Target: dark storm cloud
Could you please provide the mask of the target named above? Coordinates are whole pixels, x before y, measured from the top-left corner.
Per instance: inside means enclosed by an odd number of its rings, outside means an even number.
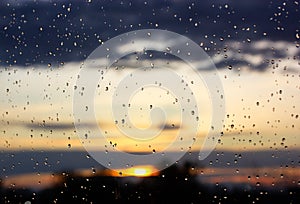
[[[150,2],[139,1],[101,1],[93,0],[91,4],[86,1],[62,1],[0,1],[0,17],[0,64],[7,66],[16,64],[22,66],[36,64],[49,64],[56,65],[67,62],[83,60],[100,44],[99,40],[105,41],[122,33],[138,29],[153,28],[165,29],[185,35],[198,43],[203,42],[210,50],[206,51],[212,56],[218,49],[223,49],[226,40],[237,41],[244,41],[248,39],[252,41],[265,39],[273,40],[295,41],[295,33],[300,24],[299,10],[294,2],[289,1],[283,6],[281,2],[255,0],[250,2],[240,1],[214,1],[206,0],[197,2],[189,1],[162,1],[158,0]],[[279,6],[289,13],[279,16]],[[264,70],[264,65],[252,69]],[[263,33],[268,33],[264,37]]]

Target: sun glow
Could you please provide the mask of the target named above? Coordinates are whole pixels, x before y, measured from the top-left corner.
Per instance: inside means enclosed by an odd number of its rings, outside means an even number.
[[[118,176],[129,176],[142,177],[157,176],[159,173],[157,169],[152,166],[146,165],[148,166],[136,166],[125,169],[119,169],[114,171],[118,172]]]
[[[143,168],[138,168],[134,169],[134,175],[139,176],[143,176],[148,174],[147,169]]]

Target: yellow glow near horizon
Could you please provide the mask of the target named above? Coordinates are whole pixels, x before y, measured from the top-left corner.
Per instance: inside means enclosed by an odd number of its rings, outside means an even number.
[[[115,171],[119,173],[112,175],[115,176],[127,176],[142,177],[157,176],[159,173],[157,169],[152,166],[147,165],[143,166],[135,166],[125,169],[116,169]]]
[[[0,118],[0,150],[14,151],[19,150],[82,150],[83,146],[79,140],[73,123],[72,100],[74,84],[76,80],[78,70],[74,69],[78,64],[65,64],[63,69],[46,70],[42,69],[27,69],[19,67],[0,70],[0,93],[1,97],[0,104],[1,109]],[[234,150],[238,149],[247,150],[267,150],[271,148],[278,148],[286,146],[290,149],[299,149],[300,141],[298,137],[300,129],[299,116],[300,107],[299,86],[299,74],[284,74],[283,69],[269,70],[262,72],[247,71],[246,67],[238,72],[223,70],[219,71],[225,93],[226,105],[226,112],[223,135],[217,145],[218,149]],[[136,94],[128,112],[134,124],[141,129],[148,128],[150,124],[150,104],[154,107],[164,105],[171,114],[168,124],[175,124],[175,129],[166,128],[156,137],[152,140],[135,140],[122,134],[111,119],[111,112],[107,105],[109,97],[103,97],[110,93],[103,91],[103,95],[96,102],[95,106],[97,121],[106,138],[90,137],[88,142],[95,145],[95,150],[105,151],[104,145],[113,142],[118,150],[130,152],[148,152],[154,149],[158,152],[163,151],[177,135],[179,130],[180,120],[177,116],[176,106],[162,103],[172,101],[174,97],[168,94],[166,98],[163,90],[157,91],[151,96],[154,101],[144,100],[144,95],[153,90],[146,89],[141,93]],[[199,119],[200,129],[197,136],[197,143],[192,147],[191,151],[198,151],[206,135],[205,127],[209,127],[209,111],[203,107],[204,110]],[[156,123],[147,133],[157,132],[161,126]],[[279,67],[283,67],[295,62],[282,61]],[[199,105],[208,104],[199,98]],[[115,74],[111,77],[123,77]],[[161,94],[166,101],[160,99]],[[190,127],[182,127],[187,131]],[[173,66],[181,67],[180,63]],[[153,103],[156,98],[157,103]],[[186,133],[192,134],[192,131]]]
[[[148,175],[147,169],[143,168],[138,168],[134,169],[134,175],[139,176],[143,176]]]

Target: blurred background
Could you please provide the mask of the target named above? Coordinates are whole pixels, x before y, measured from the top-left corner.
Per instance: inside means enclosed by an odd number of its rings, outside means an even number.
[[[178,0],[168,1],[112,1],[88,0],[84,1],[46,0],[2,0],[0,4],[0,190],[1,203],[64,203],[68,201],[84,203],[114,202],[121,203],[127,202],[162,203],[176,202],[189,203],[264,203],[275,201],[285,203],[300,203],[300,193],[300,105],[300,10],[299,1],[274,1],[264,0],[242,1],[221,0],[215,1],[204,0],[199,2]],[[107,169],[93,159],[84,148],[78,137],[74,124],[72,105],[77,75],[84,61],[92,51],[103,43],[116,36],[136,29],[161,29],[176,32],[193,40],[206,52],[215,64],[223,85],[226,108],[222,130],[215,149],[205,160],[198,160],[198,154],[204,134],[200,127],[199,134],[194,136],[201,142],[188,149],[182,158],[162,171],[157,171],[157,167],[148,165],[121,167],[115,171]],[[106,146],[114,145],[122,151],[140,154],[161,154],[164,161],[163,150],[177,132],[179,120],[174,117],[171,123],[164,127],[163,135],[150,142],[139,143],[121,138],[121,134],[116,132],[115,121],[107,121],[106,97],[98,97],[96,110],[99,123],[107,134],[107,140],[96,140],[102,148],[94,150],[106,155]],[[158,55],[154,58],[138,53],[132,55],[113,65],[129,70],[141,64],[167,65],[183,68],[182,62],[172,58],[164,58]],[[133,104],[133,113],[140,128],[149,126],[148,108],[150,104],[142,100]],[[159,91],[151,99],[162,98],[155,101],[156,106],[165,106],[171,109],[169,105],[174,99]],[[120,74],[112,75],[105,79],[108,86],[102,87],[98,92],[109,90],[114,86],[109,83]],[[205,111],[200,117],[201,125],[209,125],[208,116],[210,112]],[[204,70],[207,74],[212,70]]]

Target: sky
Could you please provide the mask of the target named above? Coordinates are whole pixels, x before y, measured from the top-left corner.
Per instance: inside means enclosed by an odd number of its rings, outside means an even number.
[[[288,59],[282,59],[275,68],[262,71],[251,70],[246,66],[239,66],[240,70],[219,69],[218,74],[223,85],[225,100],[225,110],[223,134],[218,148],[231,149],[263,149],[278,148],[282,142],[290,148],[296,150],[299,146],[299,141],[297,137],[299,130],[299,99],[299,66],[292,57]],[[1,104],[3,108],[1,124],[2,150],[21,149],[66,149],[70,143],[71,148],[77,149],[82,147],[75,133],[73,112],[74,88],[80,64],[76,63],[70,63],[59,69],[26,68],[15,67],[1,70],[1,93],[2,97]],[[170,106],[175,97],[167,95],[165,90],[148,87],[144,92],[135,94],[132,100],[129,115],[132,115],[132,121],[139,128],[146,128],[152,124],[149,106],[169,108],[170,122],[167,124],[180,124],[180,110],[178,105]],[[126,138],[117,130],[113,116],[109,119],[113,91],[105,91],[106,85],[99,90],[100,95],[95,97],[95,107],[96,119],[104,131],[108,131],[107,142],[117,139],[119,148],[134,151],[152,151],[147,140],[141,147],[131,148],[136,144],[134,140],[125,142]],[[211,113],[208,96],[204,87],[200,83],[195,85],[199,92],[197,100],[201,111],[199,112],[200,120],[204,127],[199,129],[200,141],[208,129]],[[103,84],[117,83],[134,70],[128,67],[118,73],[112,71],[106,75]],[[178,130],[175,126],[174,128],[165,129],[162,133],[162,139],[155,138],[152,145],[159,149],[169,142],[171,138],[164,140],[168,135],[175,135]],[[170,67],[179,67],[183,70],[188,69],[184,63],[179,61],[172,61]],[[150,134],[154,134],[156,129],[161,129],[162,120],[156,119],[156,125],[149,129]],[[259,60],[260,56],[247,54],[247,61],[254,64]],[[211,59],[218,61],[220,55],[216,55]],[[199,71],[203,76],[210,71]],[[161,60],[156,60],[155,65],[162,64]],[[201,148],[198,143],[194,150]],[[127,65],[131,63],[130,59],[126,61]],[[258,42],[255,44],[262,44],[265,42]],[[142,107],[146,110],[137,110]],[[152,63],[144,60],[146,64]],[[86,124],[91,120],[87,119]]]
[[[249,2],[225,1],[203,1],[199,2],[187,1],[115,1],[111,2],[105,1],[10,1],[5,0],[0,2],[0,148],[0,152],[85,151],[85,144],[95,151],[116,150],[130,152],[160,153],[167,150],[176,152],[185,151],[199,152],[210,148],[203,145],[208,132],[212,130],[212,114],[218,115],[217,122],[222,123],[222,127],[215,130],[215,151],[242,152],[258,152],[283,150],[292,152],[297,155],[300,144],[299,136],[300,128],[300,60],[299,1],[278,2],[257,0]],[[191,71],[191,67],[180,59],[164,54],[139,50],[115,62],[105,75],[99,73],[106,70],[103,66],[107,61],[99,59],[100,67],[91,67],[93,60],[87,57],[96,49],[118,35],[139,29],[158,29],[171,31],[187,37],[201,48],[216,67],[205,69],[206,60],[193,59],[197,67]],[[90,90],[78,86],[82,70],[86,70],[85,81],[87,88],[96,76],[104,76],[98,83],[102,86],[95,86],[91,101],[77,96],[86,93]],[[149,86],[139,87],[127,96],[126,85],[133,83],[132,75],[141,83],[150,82]],[[148,45],[168,50],[166,38],[164,43],[153,42]],[[210,88],[203,79],[214,77],[219,79],[221,83],[212,83]],[[84,112],[93,111],[95,117],[84,117],[87,115],[74,116],[80,109]],[[186,106],[187,111],[182,114],[182,108],[188,99],[193,102],[193,97],[197,106]],[[127,46],[118,45],[118,50],[122,53],[138,44]],[[166,69],[176,74],[176,80],[168,80]],[[210,96],[222,97],[223,104],[212,105],[216,99]],[[175,95],[182,89],[189,95]],[[2,160],[2,166],[6,166],[10,161]],[[154,83],[158,80],[164,81],[161,86]],[[75,124],[81,124],[83,129],[75,128]],[[138,72],[139,67],[149,68]],[[213,94],[211,88],[220,92]],[[166,85],[170,85],[172,89],[168,91]],[[185,82],[177,83],[179,78]],[[95,106],[86,106],[88,102]],[[174,46],[181,43],[175,41]],[[192,56],[199,54],[191,52]]]

